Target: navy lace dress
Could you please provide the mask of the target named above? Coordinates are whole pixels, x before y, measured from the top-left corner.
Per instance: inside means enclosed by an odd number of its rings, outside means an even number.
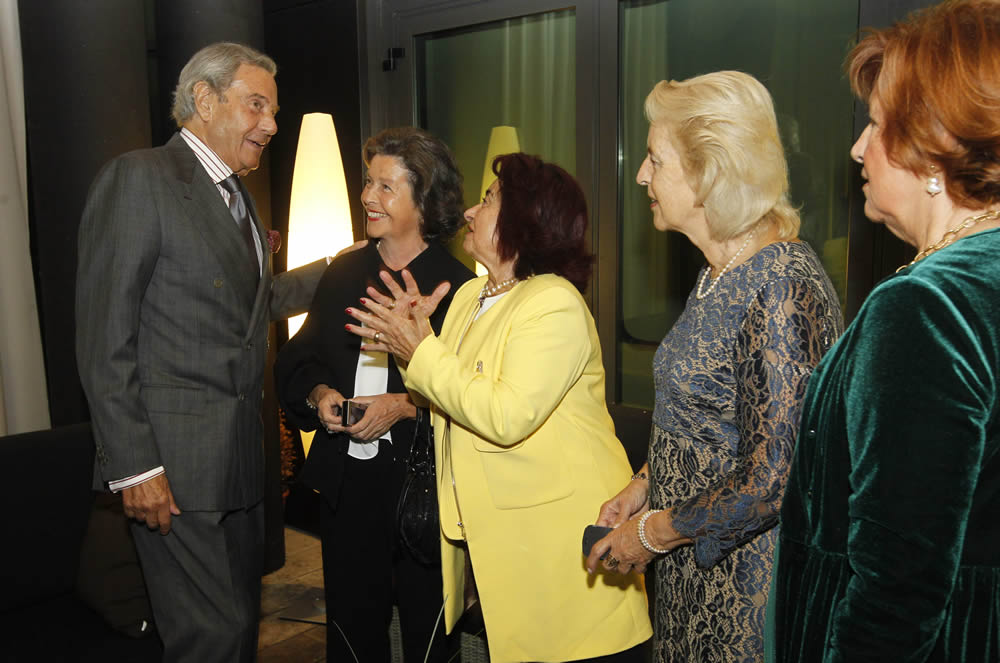
[[[804,241],[769,244],[744,263],[726,274],[702,300],[692,292],[680,318],[662,341],[653,364],[656,398],[649,452],[652,508],[672,508],[675,530],[695,541],[656,560],[654,653],[656,662],[735,662],[763,660],[763,630],[778,515],[796,435],[801,405],[810,373],[844,328],[837,296],[815,253]]]

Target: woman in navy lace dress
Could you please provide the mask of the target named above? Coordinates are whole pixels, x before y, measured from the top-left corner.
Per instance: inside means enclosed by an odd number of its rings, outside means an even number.
[[[648,189],[656,229],[683,232],[703,253],[707,261],[680,317],[658,348],[653,366],[657,394],[647,464],[616,497],[603,505],[596,524],[618,527],[593,548],[587,567],[595,570],[605,552],[604,569],[625,573],[656,564],[654,653],[656,661],[738,662],[763,660],[763,629],[777,519],[807,379],[815,366],[843,329],[837,296],[813,249],[797,239],[800,221],[787,199],[787,172],[770,95],[756,79],[738,72],[718,72],[680,82],[660,82],[647,97],[645,108],[650,124],[647,155],[636,180]]]

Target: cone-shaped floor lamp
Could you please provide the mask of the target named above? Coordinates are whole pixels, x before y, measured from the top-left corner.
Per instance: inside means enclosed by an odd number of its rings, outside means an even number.
[[[289,215],[288,248],[288,269],[294,268],[336,253],[353,243],[352,221],[343,164],[332,115],[325,113],[311,113],[303,116],[296,155],[292,185]],[[304,319],[303,315],[289,320],[289,336],[293,336],[299,329]]]
[[[332,116],[326,113],[311,113],[303,116],[298,143],[293,176],[289,215],[288,248],[288,269],[294,268],[334,254],[353,243],[352,221],[342,158]],[[305,314],[288,320],[290,338],[296,333],[305,319]],[[301,432],[305,454],[309,450],[314,433]]]

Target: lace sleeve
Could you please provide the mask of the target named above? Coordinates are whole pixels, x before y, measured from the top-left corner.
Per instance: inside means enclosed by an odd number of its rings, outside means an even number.
[[[698,566],[711,567],[737,546],[776,524],[797,432],[802,403],[809,376],[837,334],[831,327],[829,305],[813,281],[786,279],[773,280],[764,285],[752,301],[737,339],[735,350],[736,425],[739,431],[738,457],[733,469],[711,488],[674,507],[673,526],[678,532],[695,540],[695,556]]]

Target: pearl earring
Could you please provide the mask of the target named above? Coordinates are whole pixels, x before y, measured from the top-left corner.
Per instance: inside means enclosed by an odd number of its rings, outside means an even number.
[[[941,193],[943,189],[940,184],[939,178],[936,176],[932,176],[927,179],[926,192],[932,197],[933,197]]]

